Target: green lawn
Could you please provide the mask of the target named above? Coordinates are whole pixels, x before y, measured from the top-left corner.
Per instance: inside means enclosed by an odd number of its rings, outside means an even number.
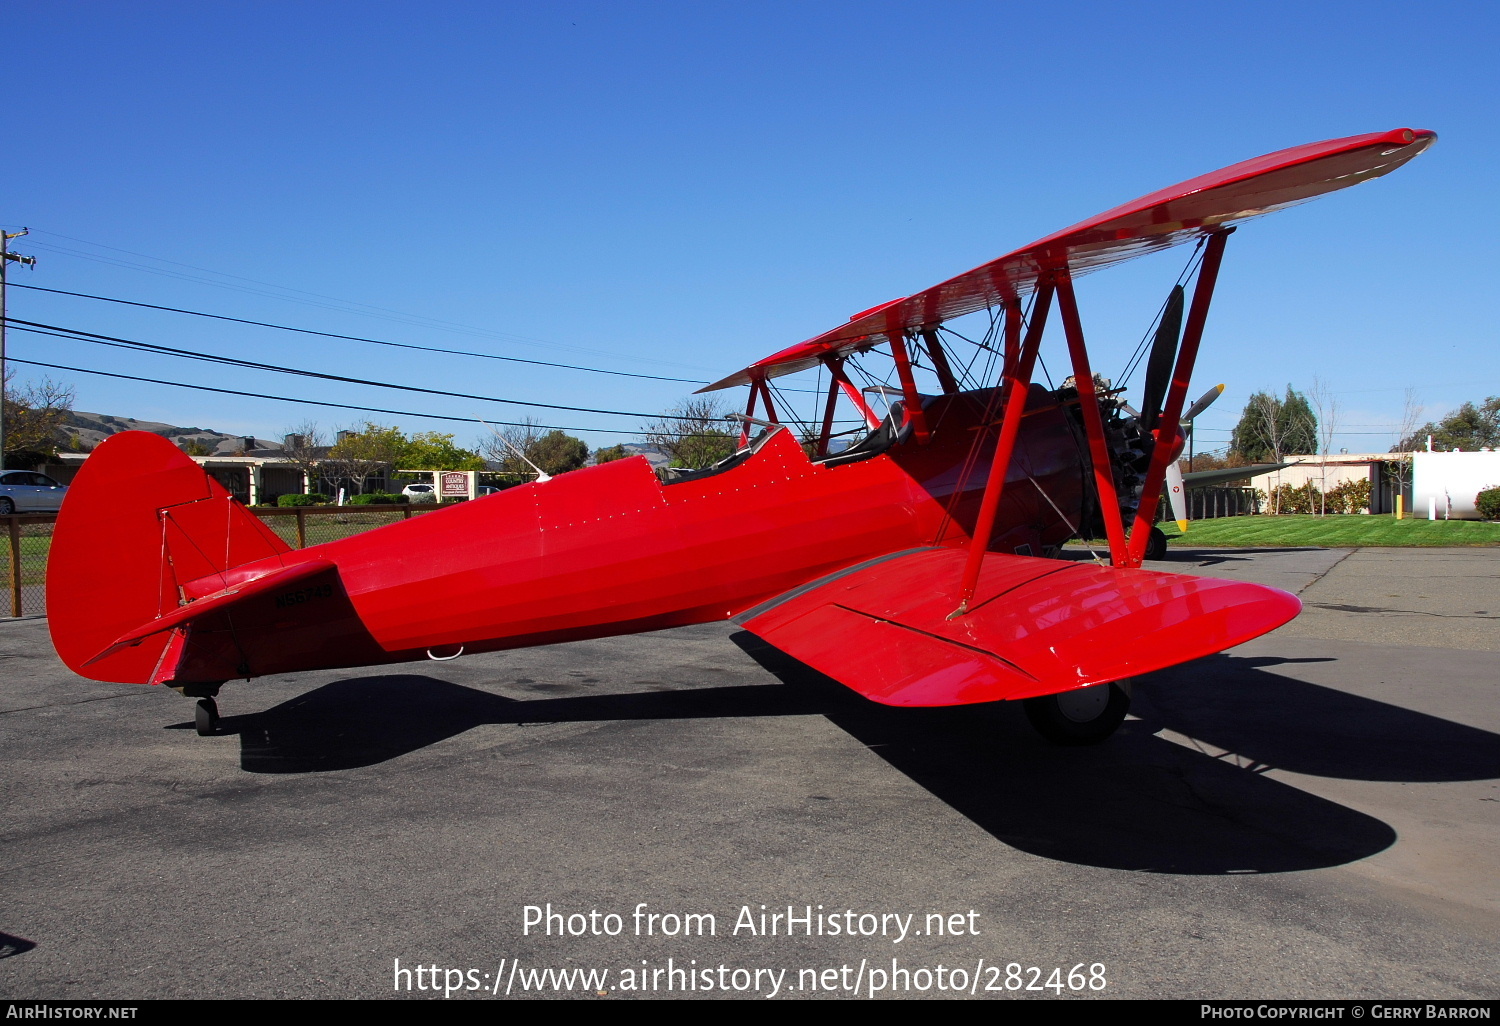
[[[1257,515],[1193,521],[1186,535],[1178,531],[1174,521],[1161,524],[1171,544],[1181,547],[1346,547],[1371,546],[1390,547],[1431,546],[1436,547],[1500,545],[1500,523],[1414,519],[1397,520],[1391,515]]]

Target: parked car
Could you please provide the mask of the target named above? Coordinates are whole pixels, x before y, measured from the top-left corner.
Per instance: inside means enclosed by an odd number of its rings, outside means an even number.
[[[416,483],[405,486],[402,491],[402,495],[410,502],[421,502],[436,501],[437,497],[435,488],[432,484]]]
[[[11,471],[0,474],[0,516],[16,513],[54,511],[59,510],[68,488],[47,475],[30,471]]]

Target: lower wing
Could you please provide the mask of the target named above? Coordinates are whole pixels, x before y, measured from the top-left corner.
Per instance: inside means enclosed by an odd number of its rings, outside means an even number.
[[[950,619],[967,550],[930,548],[877,560],[799,588],[742,614],[736,621],[766,641],[876,702],[898,706],[938,706],[1018,699],[1058,693],[1149,672],[1221,651],[1275,629],[1295,617],[1302,607],[1297,598],[1280,590],[1241,582],[992,553],[987,554],[968,613]]]

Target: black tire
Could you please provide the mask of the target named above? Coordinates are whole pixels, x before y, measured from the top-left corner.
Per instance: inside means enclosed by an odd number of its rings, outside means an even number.
[[[1072,746],[1097,744],[1111,736],[1123,721],[1129,709],[1130,699],[1128,682],[1114,682],[1052,695],[1026,699],[1023,704],[1026,714],[1033,726],[1043,737],[1054,744]]]
[[[13,500],[8,497],[0,497],[0,516],[8,516],[15,513],[15,506]]]
[[[209,736],[215,733],[219,720],[219,716],[214,698],[203,698],[196,703],[195,716],[195,725],[197,733],[201,736]]]
[[[1144,555],[1145,560],[1160,560],[1165,558],[1168,546],[1166,537],[1163,531],[1158,527],[1152,526]]]

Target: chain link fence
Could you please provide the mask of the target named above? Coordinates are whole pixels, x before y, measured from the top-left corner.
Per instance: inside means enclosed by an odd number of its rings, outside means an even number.
[[[56,514],[25,514],[0,517],[6,534],[4,564],[7,587],[3,613],[10,617],[42,614],[44,609],[45,574]]]

